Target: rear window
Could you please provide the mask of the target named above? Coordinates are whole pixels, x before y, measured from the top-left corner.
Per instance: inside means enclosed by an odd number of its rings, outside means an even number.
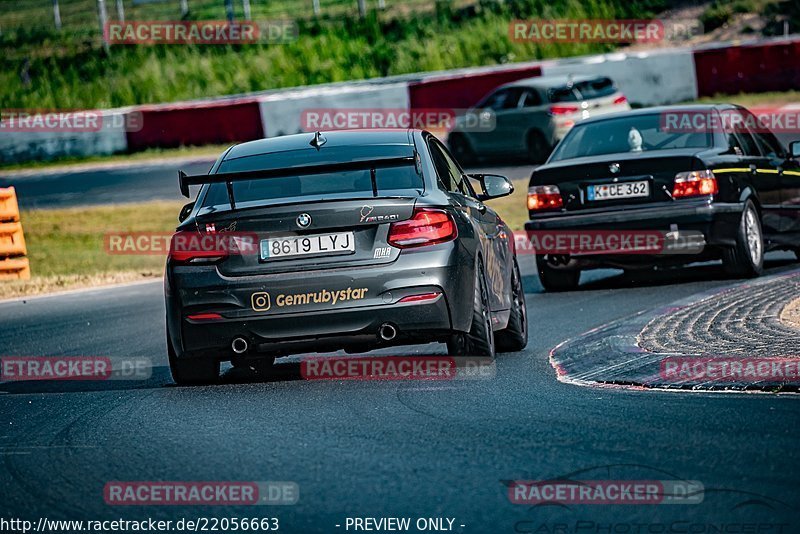
[[[586,81],[578,82],[568,86],[567,85],[550,89],[549,94],[550,101],[554,103],[561,102],[569,102],[599,98],[605,97],[614,94],[617,90],[612,80],[604,77]]]
[[[372,196],[373,188],[369,169],[325,174],[303,175],[233,182],[234,197],[237,203],[280,201],[286,199],[301,197],[326,198],[325,199]],[[382,196],[421,194],[423,189],[423,181],[412,165],[400,167],[386,168],[378,168],[375,175],[378,193]],[[229,201],[226,184],[218,183],[210,185],[202,206],[228,205]]]
[[[704,148],[713,146],[713,133],[707,132],[678,133],[663,130],[659,113],[641,115],[627,116],[590,123],[579,123],[573,127],[553,153],[549,161],[557,161],[581,157],[630,152],[652,152],[661,150],[691,148]]]

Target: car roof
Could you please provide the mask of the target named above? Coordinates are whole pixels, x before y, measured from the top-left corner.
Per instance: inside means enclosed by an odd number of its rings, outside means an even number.
[[[695,104],[677,105],[646,107],[621,111],[584,119],[577,123],[576,126],[589,124],[617,118],[625,116],[636,116],[665,113],[674,112],[689,112],[696,113],[706,111],[733,109],[745,109],[740,106],[729,104]]]
[[[407,129],[362,129],[358,130],[320,131],[325,140],[318,151],[311,143],[316,134],[312,132],[260,139],[235,145],[224,155],[223,161],[229,161],[240,158],[294,151],[335,152],[343,148],[351,150],[361,146],[370,146],[372,151],[381,147],[392,147],[413,146],[413,130]]]
[[[517,87],[528,87],[542,89],[564,86],[570,82],[577,83],[608,77],[603,75],[552,75],[550,76],[544,76],[527,78],[508,83],[501,85],[498,89],[502,88]]]

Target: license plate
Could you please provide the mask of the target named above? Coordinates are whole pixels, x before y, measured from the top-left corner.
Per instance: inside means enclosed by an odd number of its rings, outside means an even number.
[[[590,201],[645,197],[649,196],[649,185],[648,181],[636,181],[632,182],[627,182],[597,185],[595,186],[588,186],[587,191],[587,199]]]
[[[353,231],[338,233],[266,239],[260,241],[260,255],[262,260],[280,259],[291,257],[311,255],[344,254],[350,254],[355,252],[354,235]]]

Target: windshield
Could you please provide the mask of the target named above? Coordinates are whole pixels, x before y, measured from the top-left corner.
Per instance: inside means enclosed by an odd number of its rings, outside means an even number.
[[[579,82],[572,84],[553,88],[548,91],[549,98],[552,103],[581,101],[613,95],[617,90],[612,80],[604,77],[591,80]]]
[[[300,175],[233,182],[234,199],[238,203],[269,201],[279,201],[283,199],[302,197],[348,198],[354,196],[373,196],[373,187],[369,169],[352,171],[309,175]],[[382,196],[421,194],[423,189],[423,182],[413,166],[391,168],[378,168],[375,176],[378,193]],[[229,205],[226,183],[210,184],[202,203],[203,207],[212,206]]]
[[[652,152],[661,150],[691,148],[703,148],[713,146],[713,137],[711,132],[674,132],[664,131],[659,113],[647,114],[621,117],[576,125],[554,151],[549,161],[557,161],[581,157],[630,152]]]

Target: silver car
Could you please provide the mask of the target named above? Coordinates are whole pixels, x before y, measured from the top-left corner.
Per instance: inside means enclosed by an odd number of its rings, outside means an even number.
[[[524,79],[500,86],[481,100],[465,117],[459,117],[452,132],[448,135],[448,145],[454,156],[463,164],[468,164],[482,157],[511,156],[522,157],[534,163],[544,161],[555,145],[577,121],[608,113],[630,109],[627,99],[618,89],[610,78],[602,76],[550,76]],[[469,117],[482,119],[482,123],[489,123],[494,117],[494,128],[469,128]]]

